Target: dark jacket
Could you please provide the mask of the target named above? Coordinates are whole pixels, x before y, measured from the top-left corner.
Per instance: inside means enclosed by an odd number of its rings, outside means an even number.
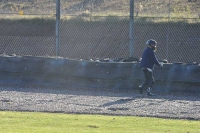
[[[153,50],[154,49],[152,49],[148,47],[144,50],[144,51],[142,55],[142,60],[140,66],[143,68],[148,68],[153,69],[154,64],[158,65],[159,67],[160,65],[159,61],[158,61],[156,56]]]

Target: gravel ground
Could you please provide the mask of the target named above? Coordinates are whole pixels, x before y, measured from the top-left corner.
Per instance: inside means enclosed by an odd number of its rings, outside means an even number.
[[[62,113],[94,114],[115,115],[123,115],[144,116],[155,117],[168,118],[185,119],[200,120],[200,94],[187,94],[183,93],[165,94],[157,94],[157,96],[151,97],[146,96],[146,92],[142,95],[139,94],[138,91],[132,90],[121,91],[119,90],[97,89],[74,89],[65,87],[61,88],[52,88],[40,86],[28,85],[0,85],[0,110],[23,111],[51,112]]]

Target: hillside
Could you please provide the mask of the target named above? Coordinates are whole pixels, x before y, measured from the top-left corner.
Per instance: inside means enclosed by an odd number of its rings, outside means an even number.
[[[118,15],[127,16],[129,13],[129,0],[61,0],[61,12],[62,14],[71,15],[75,15],[88,14],[92,13],[94,15]],[[26,14],[35,14],[33,15],[40,14],[55,14],[56,6],[55,0],[17,0],[19,1],[13,0],[0,0],[0,13],[13,13],[17,14],[21,11],[23,11],[25,15]],[[134,6],[135,10],[135,15],[144,16],[168,16],[169,4],[169,0],[134,0],[135,2]],[[200,13],[200,1],[198,0],[195,2],[187,2],[190,0],[171,0],[170,5],[170,12],[172,17],[177,17],[196,18],[200,17],[197,13]]]

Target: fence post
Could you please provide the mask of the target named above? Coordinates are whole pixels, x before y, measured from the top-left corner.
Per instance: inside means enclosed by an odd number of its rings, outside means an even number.
[[[167,38],[166,42],[167,40],[167,44],[166,48],[167,46],[166,55],[166,59],[168,59],[169,51],[169,34],[170,30],[169,32],[170,25],[169,20],[170,22],[170,12],[171,14],[170,10],[171,6],[170,8],[171,4],[170,6],[171,2],[171,0],[169,0],[169,4],[167,5],[169,5],[168,12],[168,24],[167,33],[167,37],[165,38]]]
[[[56,0],[56,56],[59,56],[60,55],[59,51],[60,39],[60,0]]]
[[[134,51],[133,47],[134,43],[133,40],[134,42],[133,37],[133,29],[134,15],[134,0],[130,0],[130,16],[129,31],[129,36],[130,40],[129,45],[129,57],[132,57],[133,55],[133,51]]]

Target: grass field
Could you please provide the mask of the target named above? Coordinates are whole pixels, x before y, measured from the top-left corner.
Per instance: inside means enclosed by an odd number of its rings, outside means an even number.
[[[180,120],[163,119],[157,118],[136,117],[130,116],[114,116],[92,115],[88,115],[66,114],[45,113],[27,112],[8,112],[0,111],[0,133],[78,133],[82,132],[87,133],[141,133],[200,133],[200,121]]]

